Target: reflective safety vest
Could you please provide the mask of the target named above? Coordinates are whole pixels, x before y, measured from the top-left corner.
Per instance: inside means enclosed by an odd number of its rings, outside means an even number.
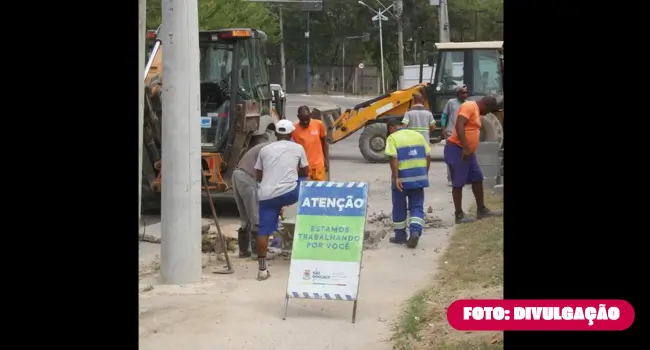
[[[407,129],[400,129],[388,136],[386,140],[386,145],[385,154],[398,159],[398,177],[402,184],[403,189],[415,189],[424,188],[429,186],[426,157],[430,152],[430,145],[419,132]]]

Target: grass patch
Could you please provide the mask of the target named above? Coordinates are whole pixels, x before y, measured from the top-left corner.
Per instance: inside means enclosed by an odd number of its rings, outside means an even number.
[[[404,312],[394,327],[393,342],[393,349],[404,350],[429,349],[481,350],[503,349],[503,332],[468,332],[455,330],[447,323],[446,316],[447,307],[456,299],[503,299],[503,217],[480,220],[469,224],[456,225],[450,239],[449,245],[441,257],[439,264],[439,270],[432,286],[421,291],[407,301]],[[493,210],[498,211],[503,210],[503,197],[486,194],[486,205]]]

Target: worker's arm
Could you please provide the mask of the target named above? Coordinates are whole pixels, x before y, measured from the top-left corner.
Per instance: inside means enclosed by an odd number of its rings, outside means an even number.
[[[303,147],[301,145],[301,152],[299,160],[299,164],[298,173],[299,178],[307,178],[309,173],[308,170],[308,166],[309,164]]]
[[[320,138],[321,142],[322,150],[326,167],[328,163],[326,159],[329,159],[328,148],[326,136],[326,131],[324,126],[325,125],[321,123],[319,129]]]
[[[390,157],[390,166],[393,180],[398,179],[398,165],[397,150],[394,138],[389,135],[386,140],[385,154]]]
[[[402,121],[400,122],[404,125],[408,125],[410,120],[409,119],[409,112],[407,111],[404,115]]]
[[[443,128],[446,128],[448,122],[448,118],[450,113],[451,105],[451,100],[447,102],[442,112],[441,120],[441,124]]]
[[[429,113],[429,128],[431,132],[435,131],[436,127],[436,123],[432,113]]]
[[[256,170],[256,181],[260,183],[263,177],[263,167],[262,154],[262,150],[260,150],[260,153],[259,153],[255,164],[254,167]]]
[[[425,151],[427,155],[426,158],[426,163],[427,175],[428,173],[430,168],[431,158],[430,154],[431,150],[430,144],[427,139],[426,141],[425,139],[424,145]],[[424,140],[424,137],[423,138]]]
[[[456,120],[455,129],[457,133],[458,134],[456,134],[460,142],[463,149],[467,149],[468,145],[467,146],[467,141],[465,133],[465,126],[468,122],[468,118],[465,116],[460,114],[460,111],[459,113]]]

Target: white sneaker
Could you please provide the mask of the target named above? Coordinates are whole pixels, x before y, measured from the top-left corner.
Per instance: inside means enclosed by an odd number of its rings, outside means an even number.
[[[262,281],[267,279],[270,277],[270,273],[268,269],[264,270],[258,270],[257,280],[260,281]]]

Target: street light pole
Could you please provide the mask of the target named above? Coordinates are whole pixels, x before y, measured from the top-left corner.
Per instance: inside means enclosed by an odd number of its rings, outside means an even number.
[[[164,35],[159,36],[163,42],[163,66],[164,76],[162,112],[164,119],[162,126],[162,182],[161,229],[161,275],[165,284],[183,284],[200,282],[202,274],[201,231],[201,182],[200,103],[200,84],[198,34],[198,7],[197,0],[162,0],[162,15]]]
[[[387,17],[383,16],[383,13],[388,12],[390,8],[394,6],[394,3],[384,9],[383,11],[379,9],[376,10],[371,7],[365,3],[363,1],[359,0],[358,3],[368,8],[373,12],[376,13],[376,16],[373,16],[373,21],[376,20],[379,22],[379,31],[380,49],[381,71],[381,78],[382,82],[381,85],[382,89],[381,94],[384,94],[386,90],[385,87],[384,64],[383,47],[382,22],[383,20],[387,20]]]
[[[341,82],[342,88],[342,93],[344,97],[345,95],[345,73],[344,69],[345,61],[345,39],[344,37],[342,44],[342,61],[341,65],[342,69],[342,78]]]
[[[404,57],[403,34],[403,26],[401,21],[403,10],[403,0],[396,0],[396,8],[397,12],[396,17],[398,28],[398,57],[399,89],[405,89],[404,82]]]
[[[281,81],[282,87],[285,92],[287,88],[286,85],[286,78],[285,55],[284,39],[283,22],[283,15],[282,6],[278,7],[279,11],[279,15],[280,37],[280,42],[281,76]]]

